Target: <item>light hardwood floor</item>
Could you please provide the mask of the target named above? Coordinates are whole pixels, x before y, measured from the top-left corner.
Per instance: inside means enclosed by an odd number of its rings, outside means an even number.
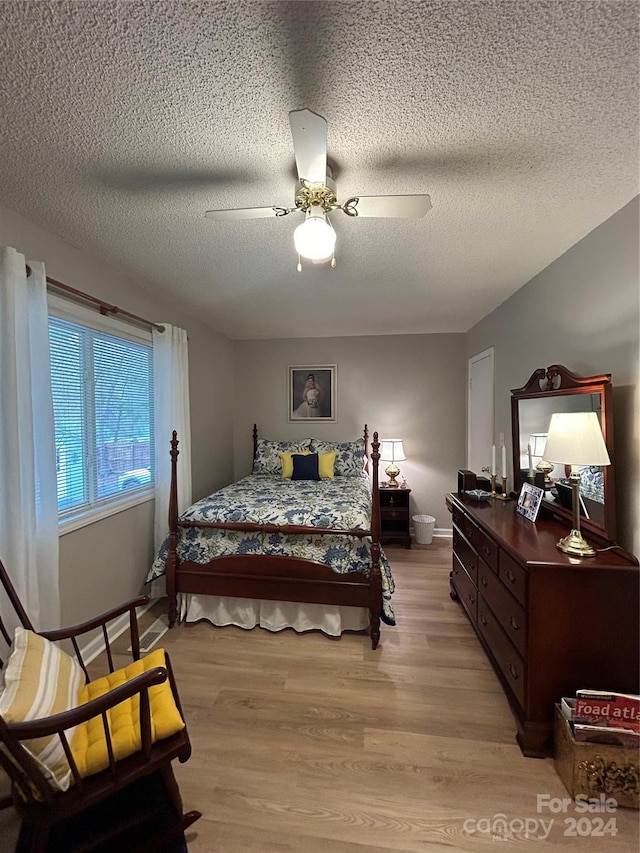
[[[159,641],[170,653],[193,745],[193,758],[175,768],[186,809],[198,808],[204,816],[188,833],[189,852],[220,851],[227,853],[379,853],[383,851],[465,851],[502,849],[503,843],[530,844],[535,850],[638,851],[638,812],[621,808],[613,815],[578,814],[573,802],[563,814],[537,810],[537,796],[568,797],[551,760],[524,759],[514,740],[515,725],[502,690],[462,610],[449,596],[450,540],[435,538],[432,545],[387,549],[396,582],[394,600],[397,628],[382,627],[380,648],[372,653],[367,637],[353,633],[335,641],[322,635],[212,627],[207,624],[176,627]],[[580,832],[592,833],[613,817],[605,836],[572,837],[566,834],[581,816]]]

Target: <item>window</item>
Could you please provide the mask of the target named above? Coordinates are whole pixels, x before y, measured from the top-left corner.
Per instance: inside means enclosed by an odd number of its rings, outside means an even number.
[[[100,317],[75,306],[50,313],[49,328],[55,432],[58,509],[60,522],[78,517],[90,520],[122,507],[123,499],[150,493],[153,481],[153,352],[150,333],[132,331],[112,319]]]

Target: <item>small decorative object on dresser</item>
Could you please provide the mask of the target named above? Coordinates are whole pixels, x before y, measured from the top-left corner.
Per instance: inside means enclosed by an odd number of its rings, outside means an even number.
[[[409,498],[412,489],[402,486],[392,489],[381,487],[379,491],[381,526],[381,544],[395,542],[404,544],[406,548],[411,548]]]
[[[517,505],[517,512],[522,515],[530,521],[535,522],[537,517],[542,499],[545,491],[525,481],[522,486]]]

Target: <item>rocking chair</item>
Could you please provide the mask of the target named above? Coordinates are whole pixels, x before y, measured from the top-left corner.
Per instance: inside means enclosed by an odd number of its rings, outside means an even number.
[[[149,600],[141,596],[76,627],[36,633],[0,560],[0,595],[4,592],[20,623],[6,671],[6,688],[0,699],[0,764],[11,780],[11,795],[0,802],[0,809],[13,804],[22,819],[20,850],[44,853],[117,849],[159,851],[175,850],[175,839],[184,839],[183,831],[202,815],[198,811],[184,812],[171,761],[177,758],[182,764],[190,757],[191,747],[169,658],[161,649],[141,660],[136,609]],[[46,680],[70,671],[80,685],[80,700],[67,709],[36,718],[34,712],[17,719],[5,710],[8,703],[13,711],[30,691],[21,678],[41,652],[36,693],[60,696],[67,688],[57,683],[47,687]],[[78,643],[79,636],[101,629],[109,668],[107,676],[92,681]],[[132,664],[116,671],[107,624],[128,612]],[[53,644],[70,639],[76,657],[70,656]],[[12,639],[0,615],[0,635],[11,648]],[[143,790],[155,786],[162,796],[144,797]],[[89,823],[88,837],[78,838],[77,827]],[[101,809],[110,816],[104,821],[94,819]],[[85,752],[77,752],[79,740],[86,744]],[[56,751],[58,760],[54,768],[50,755]],[[48,666],[59,654],[61,662]],[[29,664],[19,667],[30,654]]]

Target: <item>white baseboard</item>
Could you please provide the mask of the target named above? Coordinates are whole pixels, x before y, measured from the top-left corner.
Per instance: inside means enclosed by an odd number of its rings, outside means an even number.
[[[445,538],[452,539],[453,532],[451,528],[434,528],[433,535],[434,538]],[[410,531],[411,538],[415,541],[415,529],[411,526]]]
[[[445,538],[453,539],[452,538],[453,533],[452,528],[434,528],[434,537]]]
[[[83,659],[87,665],[100,655],[105,649],[105,643],[101,632],[80,649]],[[107,635],[111,643],[129,629],[129,613],[127,612],[110,622],[107,629]],[[138,618],[152,606],[154,602],[150,601],[148,604],[138,609]]]

